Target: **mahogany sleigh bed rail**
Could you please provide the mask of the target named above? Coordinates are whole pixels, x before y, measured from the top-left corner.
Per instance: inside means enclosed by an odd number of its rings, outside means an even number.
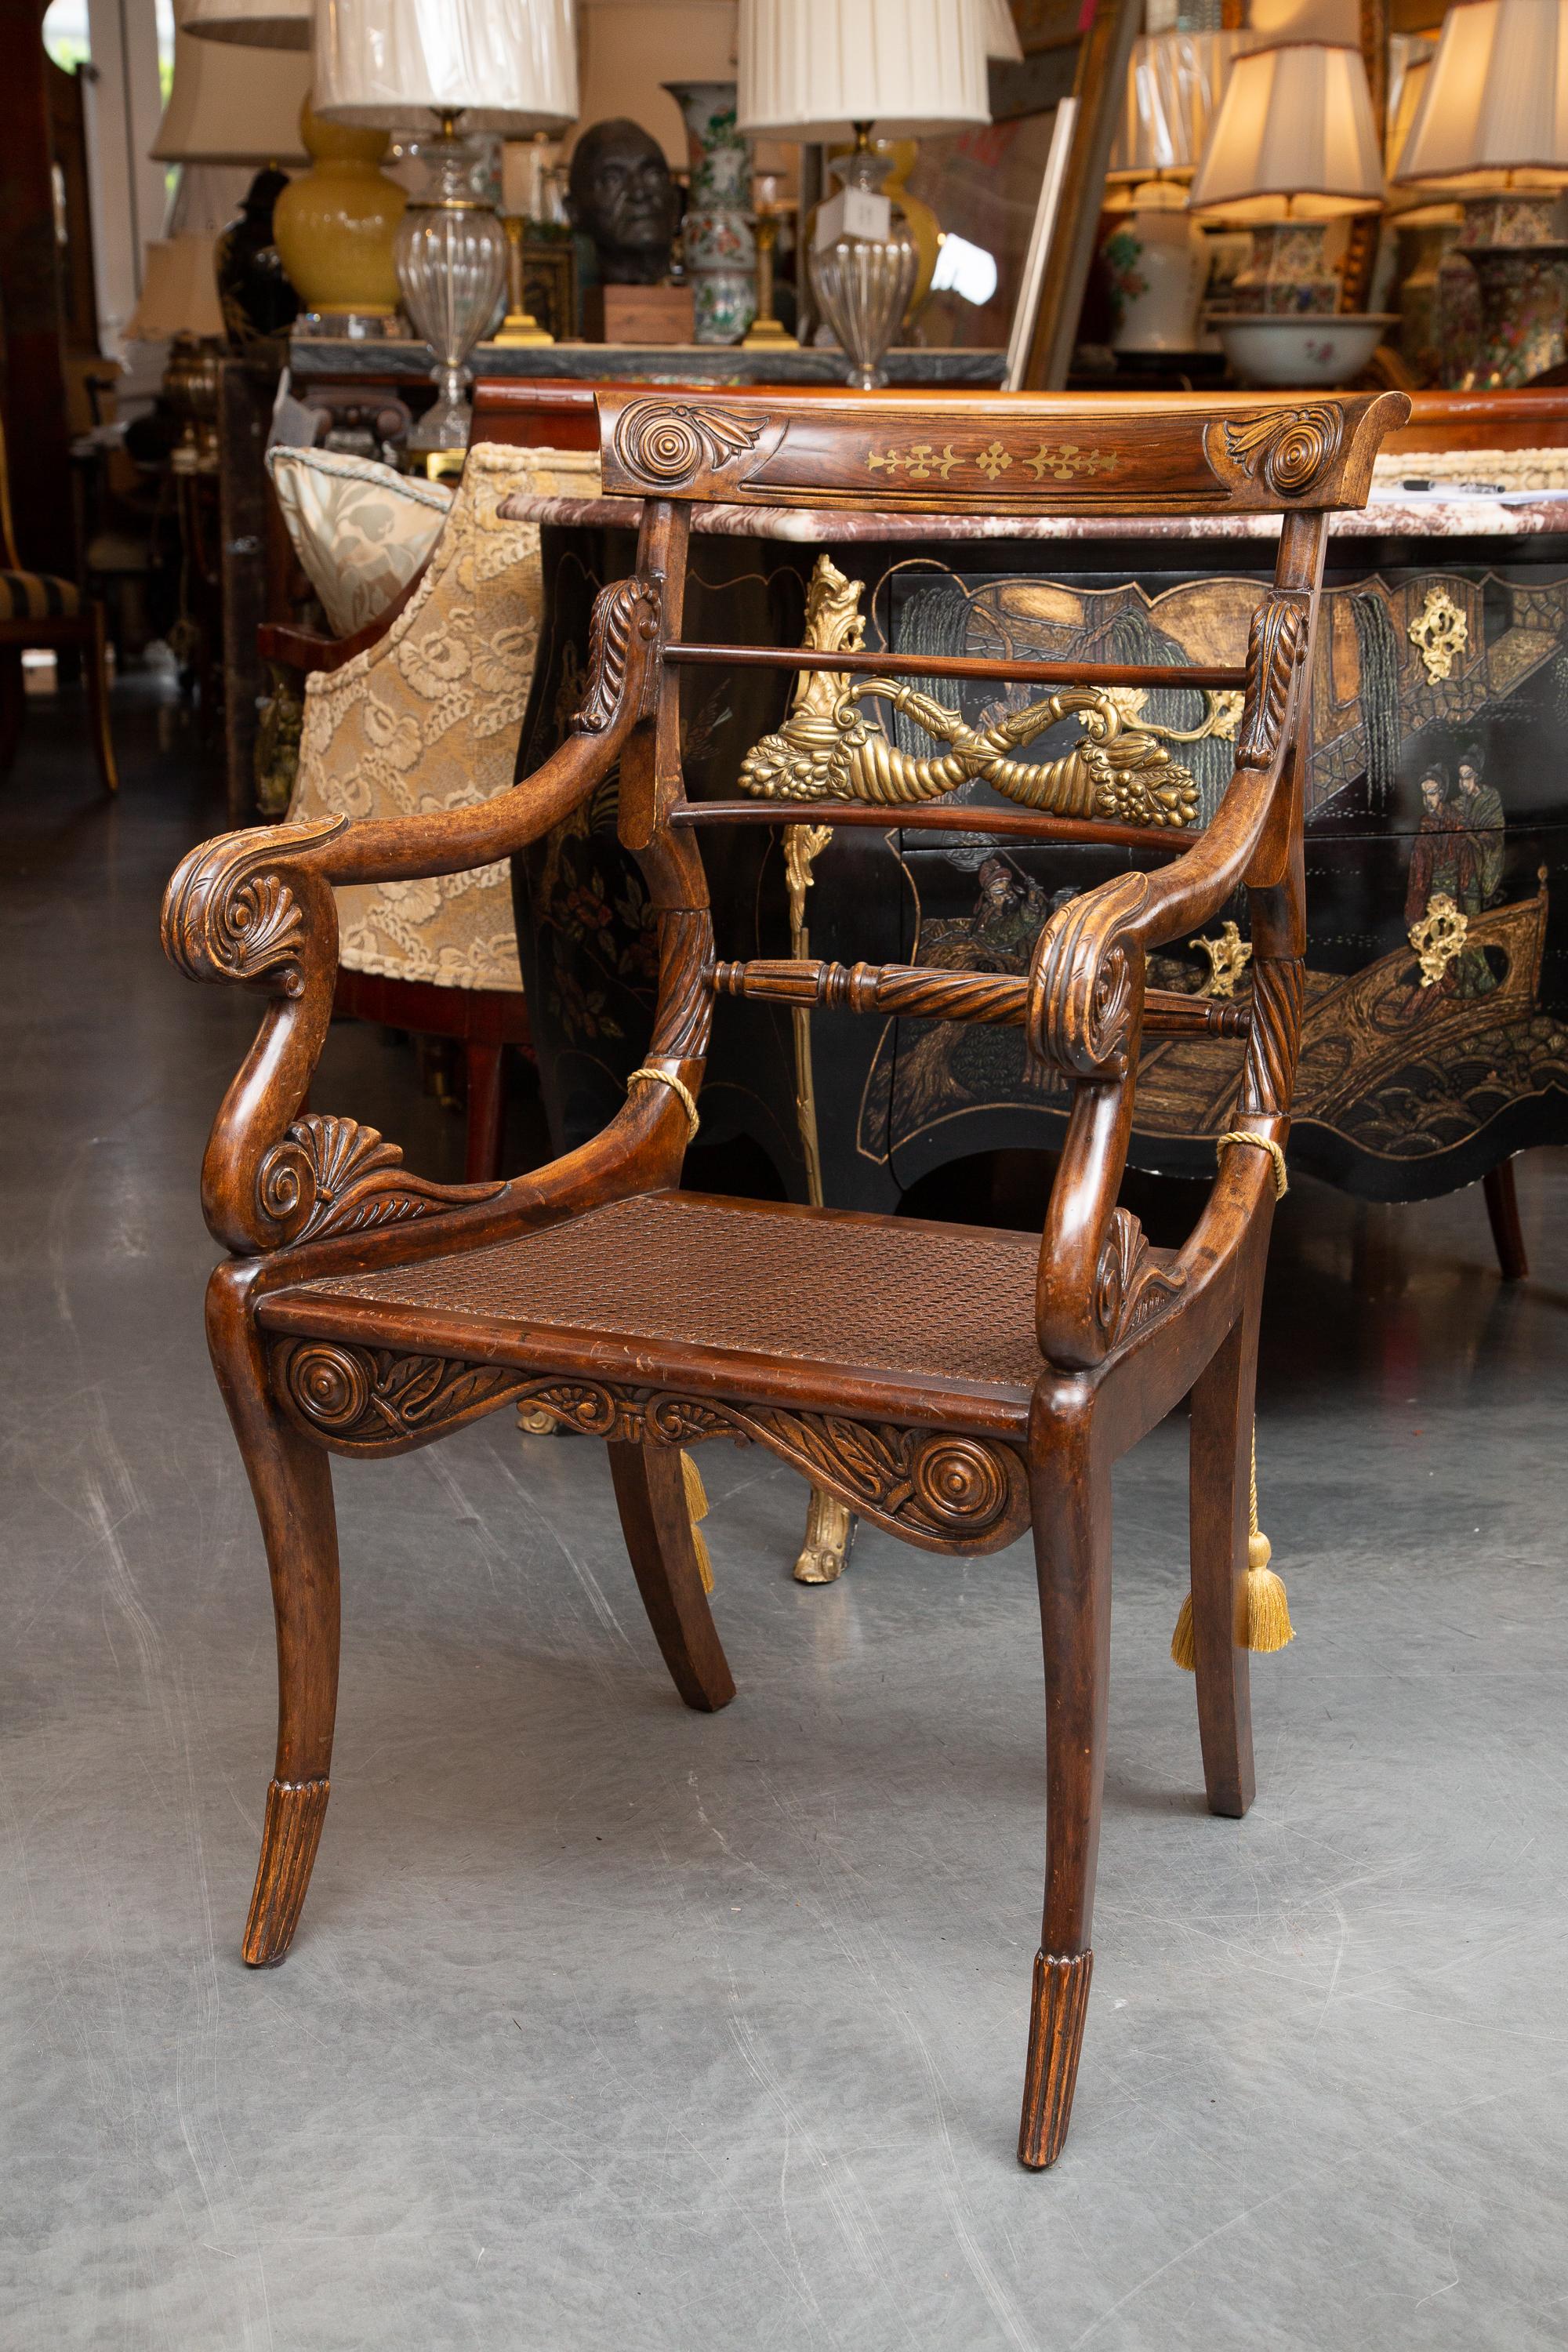
[[[191,978],[247,983],[267,1000],[257,1041],[218,1112],[202,1172],[208,1226],[229,1252],[208,1289],[210,1349],[256,1498],[272,1577],[279,1664],[279,1736],[244,1953],[257,1966],[281,1959],[298,1924],[327,1804],[337,1674],[338,1570],[329,1456],[395,1454],[514,1402],[605,1437],[630,1559],[661,1652],[687,1704],[717,1709],[734,1690],[698,1569],[683,1494],[681,1449],[715,1435],[762,1443],[868,1517],[939,1553],[988,1552],[1033,1528],[1044,1631],[1048,1855],[1018,2148],[1026,2166],[1053,2163],[1067,2134],[1089,1990],[1109,1664],[1111,1463],[1192,1393],[1191,1592],[1202,1750],[1209,1806],[1240,1816],[1254,1789],[1244,1616],[1249,1442],[1260,1293],[1275,1189],[1274,1150],[1287,1139],[1303,987],[1302,805],[1312,643],[1330,510],[1364,500],[1379,441],[1408,414],[1401,394],[1299,402],[874,396],[853,401],[629,392],[598,398],[605,488],[643,500],[637,569],[597,600],[586,688],[567,741],[509,794],[479,807],[384,823],[272,827],[209,842],[180,866],[164,902],[166,950]],[[699,841],[682,793],[679,667],[731,653],[679,645],[691,501],[1029,514],[1279,511],[1279,560],[1251,625],[1231,783],[1201,833],[1161,760],[1162,866],[1122,873],[1060,906],[1038,935],[1026,981],[978,992],[919,968],[717,964]],[[661,977],[652,1043],[623,1109],[594,1141],[506,1183],[446,1187],[412,1176],[374,1129],[302,1109],[332,1006],[338,884],[436,877],[509,856],[566,817],[619,763],[619,828],[657,906]],[[914,991],[926,1015],[1021,1021],[1030,1053],[1070,1079],[1073,1108],[1040,1238],[683,1193],[716,993],[790,993],[852,1010]],[[1143,985],[1147,953],[1211,920],[1240,884],[1248,891],[1255,984],[1235,1129],[1204,1210],[1181,1250],[1154,1250],[1119,1200],[1142,1030],[1192,1016]],[[1094,710],[1116,730],[1094,666],[1056,665],[1087,714],[1072,774],[1075,837],[1119,840],[1131,772],[1096,765]],[[826,724],[866,743],[877,675],[843,662]],[[1006,772],[1029,805],[1008,824],[1061,838],[1037,771]],[[781,798],[763,820],[798,824],[808,810]],[[928,680],[964,667],[921,656]]]

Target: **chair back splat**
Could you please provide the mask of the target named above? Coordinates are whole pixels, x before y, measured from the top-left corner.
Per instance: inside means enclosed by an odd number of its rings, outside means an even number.
[[[209,1289],[208,1337],[263,1525],[279,1624],[280,1727],[245,1957],[280,1959],[298,1924],[326,1803],[337,1663],[337,1559],[326,1456],[395,1454],[510,1403],[605,1438],[633,1572],[679,1696],[705,1710],[734,1696],[706,1591],[682,1456],[712,1435],[763,1444],[843,1506],[929,1550],[970,1556],[1034,1533],[1047,1667],[1047,1865],[1018,2153],[1032,2168],[1054,2163],[1067,2135],[1087,2000],[1109,1666],[1111,1463],[1192,1394],[1191,1639],[1209,1805],[1239,1815],[1253,1793],[1246,1597],[1252,1395],[1264,1261],[1293,1087],[1304,984],[1303,835],[1314,635],[1330,513],[1364,501],[1379,443],[1409,412],[1398,393],[1303,400],[685,394],[628,386],[597,395],[605,490],[643,502],[636,569],[595,605],[584,698],[562,748],[510,793],[475,807],[353,825],[342,815],[229,836],[193,851],[169,885],[165,947],[191,978],[247,983],[266,1000],[258,1038],[217,1115],[203,1172],[208,1225],[231,1254]],[[640,863],[658,920],[659,981],[652,1041],[621,1111],[592,1143],[510,1182],[450,1188],[412,1175],[374,1129],[303,1109],[332,1004],[339,886],[453,875],[513,855],[567,817],[618,767],[620,838]],[[683,641],[682,608],[694,503],[840,512],[1280,518],[1278,562],[1252,620],[1244,664],[1163,668],[729,646]],[[716,998],[1015,1025],[1071,1091],[1067,1133],[1040,1238],[683,1192]],[[1062,904],[1043,926],[1023,977],[812,961],[716,961],[700,833],[726,823],[951,829],[1122,847],[1138,864]],[[1239,1087],[1208,1201],[1184,1248],[1154,1249],[1119,1201],[1144,1036],[1246,1037]],[[744,801],[688,803],[681,773],[680,671],[728,664],[831,674],[743,763]],[[1118,690],[1148,684],[1238,696],[1233,776],[1205,824],[1191,776]],[[1251,997],[1220,1006],[1148,987],[1147,956],[1211,920],[1244,886],[1251,921]],[[931,678],[1014,684],[1026,701],[980,729],[931,697]],[[879,726],[878,703],[913,714],[940,748],[913,760]],[[1059,759],[1018,758],[1035,734],[1073,718],[1082,734]],[[978,778],[997,803],[947,798]]]

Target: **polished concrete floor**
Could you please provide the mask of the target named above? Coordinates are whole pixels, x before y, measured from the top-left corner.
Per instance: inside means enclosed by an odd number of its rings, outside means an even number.
[[[1071,2142],[1054,2173],[1027,2177],[1012,2156],[1044,1848],[1037,1621],[1027,1552],[952,1565],[868,1533],[838,1587],[791,1583],[803,1490],[767,1459],[706,1448],[719,1614],[742,1695],[710,1720],[679,1706],[642,1621],[596,1445],[520,1436],[503,1415],[395,1464],[341,1466],[345,1664],[331,1810],[302,1932],[281,1971],[249,1975],[237,1957],[272,1748],[271,1615],[250,1504],[202,1349],[199,1149],[254,1008],[174,977],[156,947],[157,897],[176,857],[222,814],[182,721],[127,706],[121,804],[98,798],[72,704],[36,711],[20,767],[0,792],[5,1633],[0,1666],[0,2345],[152,2352],[1524,2352],[1568,2344],[1568,1780],[1564,1754],[1568,1167],[1552,1153],[1521,1163],[1531,1281],[1499,1284],[1479,1193],[1375,1215],[1302,1182],[1282,1211],[1267,1322],[1260,1449],[1265,1518],[1289,1584],[1300,1639],[1254,1671],[1260,1797],[1243,1825],[1204,1811],[1192,1685],[1165,1657],[1184,1572],[1183,1431],[1169,1425],[1121,1475],[1110,1767],[1089,2021]],[[456,1121],[419,1090],[407,1053],[366,1031],[334,1031],[316,1099],[387,1126],[428,1169],[456,1163]]]

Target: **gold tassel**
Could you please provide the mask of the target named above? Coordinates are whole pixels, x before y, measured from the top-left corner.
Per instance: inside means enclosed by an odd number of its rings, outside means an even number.
[[[1259,1529],[1258,1509],[1256,1420],[1254,1416],[1249,1499],[1248,1567],[1246,1579],[1247,1597],[1247,1647],[1253,1652],[1266,1653],[1280,1650],[1294,1638],[1284,1582],[1270,1567],[1271,1547],[1268,1539]]]
[[[694,1553],[704,1591],[710,1594],[715,1587],[710,1554],[698,1523],[708,1515],[709,1505],[700,1470],[690,1453],[683,1450],[681,1455],[684,1497],[689,1516]]]
[[[1247,1621],[1245,1646],[1251,1652],[1268,1653],[1283,1649],[1294,1637],[1284,1581],[1270,1567],[1271,1545],[1259,1528],[1258,1510],[1256,1425],[1254,1418],[1249,1494],[1249,1528],[1246,1584]],[[1171,1645],[1171,1658],[1183,1670],[1195,1672],[1195,1646],[1191,1591],[1183,1599]]]

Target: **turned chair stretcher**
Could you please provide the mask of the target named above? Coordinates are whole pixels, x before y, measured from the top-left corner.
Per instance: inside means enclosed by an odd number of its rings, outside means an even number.
[[[226,837],[192,852],[169,885],[165,947],[189,977],[246,982],[267,1000],[258,1037],[218,1113],[202,1171],[208,1225],[232,1255],[209,1286],[208,1337],[267,1538],[279,1631],[280,1734],[244,1954],[255,1965],[282,1958],[299,1919],[327,1802],[337,1665],[336,1552],[328,1455],[395,1454],[513,1402],[605,1437],[633,1571],[680,1696],[709,1710],[733,1696],[685,1509],[682,1451],[710,1435],[763,1444],[858,1512],[932,1550],[992,1551],[1033,1526],[1042,1610],[1047,1693],[1047,1868],[1018,2153],[1034,2168],[1055,2161],[1067,2132],[1087,2003],[1109,1659],[1110,1465],[1191,1393],[1192,1638],[1207,1800],[1217,1813],[1244,1813],[1253,1790],[1244,1604],[1252,1395],[1262,1274],[1294,1072],[1303,977],[1302,823],[1311,651],[1329,509],[1363,499],[1378,441],[1408,406],[1396,394],[1311,404],[1019,401],[697,402],[628,394],[600,397],[605,485],[644,499],[637,571],[597,600],[584,698],[563,748],[511,792],[479,806],[364,824],[338,818]],[[1260,507],[1283,513],[1278,570],[1251,625],[1232,781],[1208,825],[1160,835],[1161,866],[1126,871],[1062,905],[1040,932],[1025,981],[894,967],[716,962],[702,865],[681,792],[679,673],[696,653],[679,637],[691,499],[887,504],[886,465],[925,467],[934,448],[953,478],[899,488],[905,501],[979,510],[999,478],[1017,511]],[[337,886],[445,875],[513,855],[572,813],[618,765],[621,839],[639,859],[658,919],[659,984],[652,1042],[624,1108],[595,1139],[509,1182],[441,1187],[409,1174],[395,1148],[351,1120],[300,1115],[333,1002]],[[1070,1079],[1073,1108],[1040,1239],[688,1194],[677,1189],[720,994],[1021,1023],[1029,1052]],[[1207,1202],[1182,1249],[1154,1250],[1119,1204],[1141,1035],[1193,1020],[1193,1009],[1145,988],[1147,954],[1215,919],[1240,886],[1248,891],[1256,980],[1241,1090]],[[1062,820],[1030,811],[1036,838],[1062,837]],[[922,656],[928,678],[963,667]]]

